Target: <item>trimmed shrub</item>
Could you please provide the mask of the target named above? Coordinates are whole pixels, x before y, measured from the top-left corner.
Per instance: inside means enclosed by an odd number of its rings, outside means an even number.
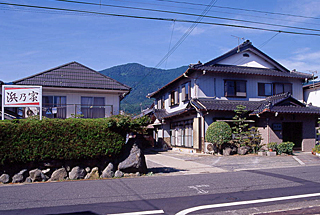
[[[43,161],[48,159],[67,160],[92,159],[106,156],[110,157],[119,154],[125,142],[126,134],[132,131],[136,131],[140,129],[142,124],[147,122],[147,119],[131,120],[131,117],[118,115],[109,118],[95,119],[79,119],[75,118],[63,119],[53,119],[33,120],[28,119],[7,121],[0,121],[0,164],[4,165],[12,163],[22,163]]]
[[[283,142],[279,144],[278,143],[277,149],[277,153],[280,154],[285,153],[291,155],[293,154],[293,149],[294,143],[292,142]]]
[[[208,128],[206,132],[205,138],[207,142],[210,142],[217,145],[220,150],[221,148],[221,146],[231,140],[232,136],[232,130],[230,126],[225,122],[221,121],[217,121],[219,122],[213,122]]]

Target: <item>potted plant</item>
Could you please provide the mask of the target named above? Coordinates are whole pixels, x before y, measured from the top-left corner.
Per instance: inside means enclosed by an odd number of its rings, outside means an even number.
[[[275,151],[276,151],[277,147],[278,144],[275,142],[271,142],[267,144],[268,149],[270,152]]]

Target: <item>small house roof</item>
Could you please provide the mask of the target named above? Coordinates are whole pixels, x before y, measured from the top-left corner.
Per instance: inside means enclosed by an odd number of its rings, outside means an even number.
[[[71,62],[40,73],[19,80],[13,81],[14,84],[25,85],[38,85],[48,87],[54,87],[75,88],[98,89],[114,90],[129,91],[131,90],[131,88],[111,78],[100,73],[77,62]]]

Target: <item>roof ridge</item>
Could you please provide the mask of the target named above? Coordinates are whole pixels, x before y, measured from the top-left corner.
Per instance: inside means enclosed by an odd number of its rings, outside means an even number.
[[[74,61],[68,63],[52,68],[39,73],[33,74],[35,75],[28,76],[24,78],[23,78],[13,81],[13,83],[16,83],[22,81],[38,76],[52,71],[58,69],[69,65],[73,63],[77,63],[79,64],[78,62]]]

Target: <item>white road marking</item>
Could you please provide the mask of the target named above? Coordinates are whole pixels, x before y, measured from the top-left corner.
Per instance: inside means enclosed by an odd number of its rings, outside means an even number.
[[[305,163],[300,160],[297,156],[293,156],[293,160],[294,159],[301,165],[305,165]]]
[[[197,211],[206,209],[210,209],[217,208],[235,206],[242,205],[253,204],[262,203],[279,201],[297,199],[302,198],[315,197],[320,196],[320,193],[315,193],[311,194],[307,194],[291,196],[280,197],[264,199],[253,200],[225,203],[216,204],[199,206],[191,208],[185,209],[175,214],[178,215],[184,215]]]
[[[209,192],[210,191],[206,191],[201,188],[204,187],[209,187],[209,185],[197,185],[193,186],[189,186],[190,189],[194,189],[198,191],[198,194],[205,194]]]
[[[162,210],[155,210],[151,211],[145,211],[135,212],[123,213],[111,214],[107,214],[110,215],[143,215],[158,214],[162,214],[165,212]]]
[[[221,157],[218,157],[218,159],[216,159],[212,165],[214,165],[218,163],[220,161]]]

